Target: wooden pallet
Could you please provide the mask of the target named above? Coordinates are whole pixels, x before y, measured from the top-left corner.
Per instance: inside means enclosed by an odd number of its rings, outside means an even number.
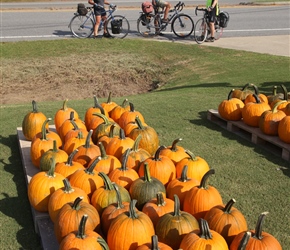
[[[34,225],[35,232],[39,235],[41,239],[41,243],[44,250],[59,250],[59,245],[55,237],[53,223],[50,218],[48,213],[44,213],[36,211],[32,206],[31,209]],[[17,130],[17,134],[19,143],[19,147],[22,159],[22,163],[26,182],[27,186],[34,175],[40,171],[40,170],[33,165],[31,160],[30,153],[31,141],[27,141],[24,136],[22,132],[22,128],[18,126]],[[50,126],[50,130],[54,128],[54,126]]]
[[[280,140],[278,136],[269,136],[263,133],[259,128],[251,127],[247,125],[242,121],[228,121],[222,118],[219,114],[217,110],[209,109],[207,115],[207,119],[216,124],[226,129],[231,132],[240,136],[250,141],[255,144],[260,146],[274,154],[279,156],[283,159],[290,162],[290,144],[285,143]]]

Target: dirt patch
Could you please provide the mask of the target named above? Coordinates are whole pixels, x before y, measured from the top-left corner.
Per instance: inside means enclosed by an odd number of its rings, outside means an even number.
[[[20,62],[16,60],[12,59],[5,60],[2,66],[2,87],[0,91],[2,104],[9,104],[26,103],[34,100],[38,102],[45,101],[63,100],[66,99],[74,100],[90,98],[95,95],[99,98],[107,97],[111,91],[114,97],[118,97],[128,95],[134,95],[147,92],[164,83],[165,77],[162,72],[164,70],[159,65],[152,63],[144,67],[144,62],[142,58],[122,57],[118,56],[114,57],[109,60],[104,59],[101,63],[95,63],[95,58],[74,56],[62,58],[49,58],[45,60],[34,58]]]

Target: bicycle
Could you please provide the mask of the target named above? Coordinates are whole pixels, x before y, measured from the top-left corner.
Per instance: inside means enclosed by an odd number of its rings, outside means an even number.
[[[176,36],[181,38],[185,38],[191,35],[194,29],[194,23],[191,17],[187,14],[181,13],[185,5],[183,2],[178,2],[169,12],[168,23],[162,23],[162,18],[164,13],[163,11],[159,12],[155,11],[156,14],[150,13],[147,14],[143,12],[140,12],[140,16],[137,21],[137,31],[144,37],[151,37],[159,34],[163,31],[165,31],[168,25],[171,24],[171,30]]]
[[[196,17],[197,15],[197,11],[203,11],[204,13],[203,18],[199,19],[196,23],[194,31],[194,36],[195,40],[198,44],[202,44],[208,37],[210,35],[209,20],[209,13],[208,9],[204,8],[200,8],[197,6],[195,10]],[[223,29],[226,27],[229,20],[229,14],[226,12],[220,12],[216,19],[215,24],[215,40],[217,40],[221,38],[223,34]]]
[[[81,38],[86,38],[90,37],[93,33],[94,28],[96,21],[93,7],[85,7],[88,11],[86,15],[82,15],[77,12],[74,13],[74,17],[71,20],[68,26],[70,29],[74,37]],[[105,21],[107,23],[107,31],[110,36],[114,38],[120,38],[120,39],[124,38],[128,35],[130,28],[129,22],[125,16],[119,15],[112,15],[116,10],[117,5],[110,5],[109,10],[106,10],[107,14],[107,19],[106,21],[101,20],[100,26],[99,27],[99,31],[103,29]]]

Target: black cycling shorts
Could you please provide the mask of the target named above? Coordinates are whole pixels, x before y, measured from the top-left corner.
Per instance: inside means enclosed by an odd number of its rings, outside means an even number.
[[[215,7],[212,9],[213,10],[208,13],[209,17],[209,22],[210,22],[214,23],[216,19],[216,7]]]
[[[95,16],[103,16],[101,17],[106,16],[106,12],[105,9],[99,6],[94,6],[94,12]]]

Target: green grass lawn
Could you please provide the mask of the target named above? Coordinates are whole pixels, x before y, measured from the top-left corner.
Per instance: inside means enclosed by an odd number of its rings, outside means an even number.
[[[264,225],[264,230],[277,238],[285,250],[290,249],[290,218],[289,209],[290,163],[212,123],[207,118],[207,109],[216,109],[221,101],[225,99],[231,88],[240,88],[248,82],[256,84],[262,93],[270,94],[273,85],[283,84],[290,90],[289,71],[289,58],[276,56],[202,46],[193,44],[163,43],[156,41],[125,39],[127,40],[101,41],[97,44],[92,39],[84,40],[73,39],[53,41],[4,43],[0,44],[3,62],[14,63],[14,65],[44,63],[49,59],[62,66],[76,58],[88,67],[88,71],[93,70],[92,59],[96,57],[105,58],[109,50],[115,58],[121,57],[127,64],[119,67],[138,69],[141,60],[145,75],[147,67],[150,80],[154,81],[156,75],[153,69],[160,65],[157,76],[162,74],[163,87],[148,93],[118,97],[112,99],[120,105],[126,96],[144,116],[147,124],[156,129],[160,138],[160,144],[168,146],[177,138],[183,138],[180,145],[190,150],[195,154],[204,158],[217,173],[208,182],[218,189],[225,203],[231,198],[235,198],[237,202],[235,206],[242,211],[247,220],[249,229],[254,229],[259,214],[265,211],[269,212]],[[21,161],[16,132],[16,128],[20,127],[25,114],[31,110],[31,99],[26,102],[1,106],[1,122],[0,181],[1,185],[0,206],[1,237],[0,242],[1,249],[40,249],[40,242],[34,230]],[[93,105],[93,90],[90,97],[71,99],[68,92],[69,103],[83,118],[86,109]],[[63,101],[54,96],[54,101],[46,101],[38,102],[39,109],[48,117],[54,117],[55,112],[61,107]],[[2,79],[5,87],[5,80],[14,75],[12,74]],[[50,95],[40,90],[38,95]],[[43,74],[41,67],[35,75]],[[85,55],[84,51],[94,51]],[[116,65],[120,64],[120,60],[115,61]],[[72,64],[72,69],[66,70],[73,70],[76,65]],[[99,98],[101,103],[106,98]],[[81,84],[80,90],[86,86]]]

